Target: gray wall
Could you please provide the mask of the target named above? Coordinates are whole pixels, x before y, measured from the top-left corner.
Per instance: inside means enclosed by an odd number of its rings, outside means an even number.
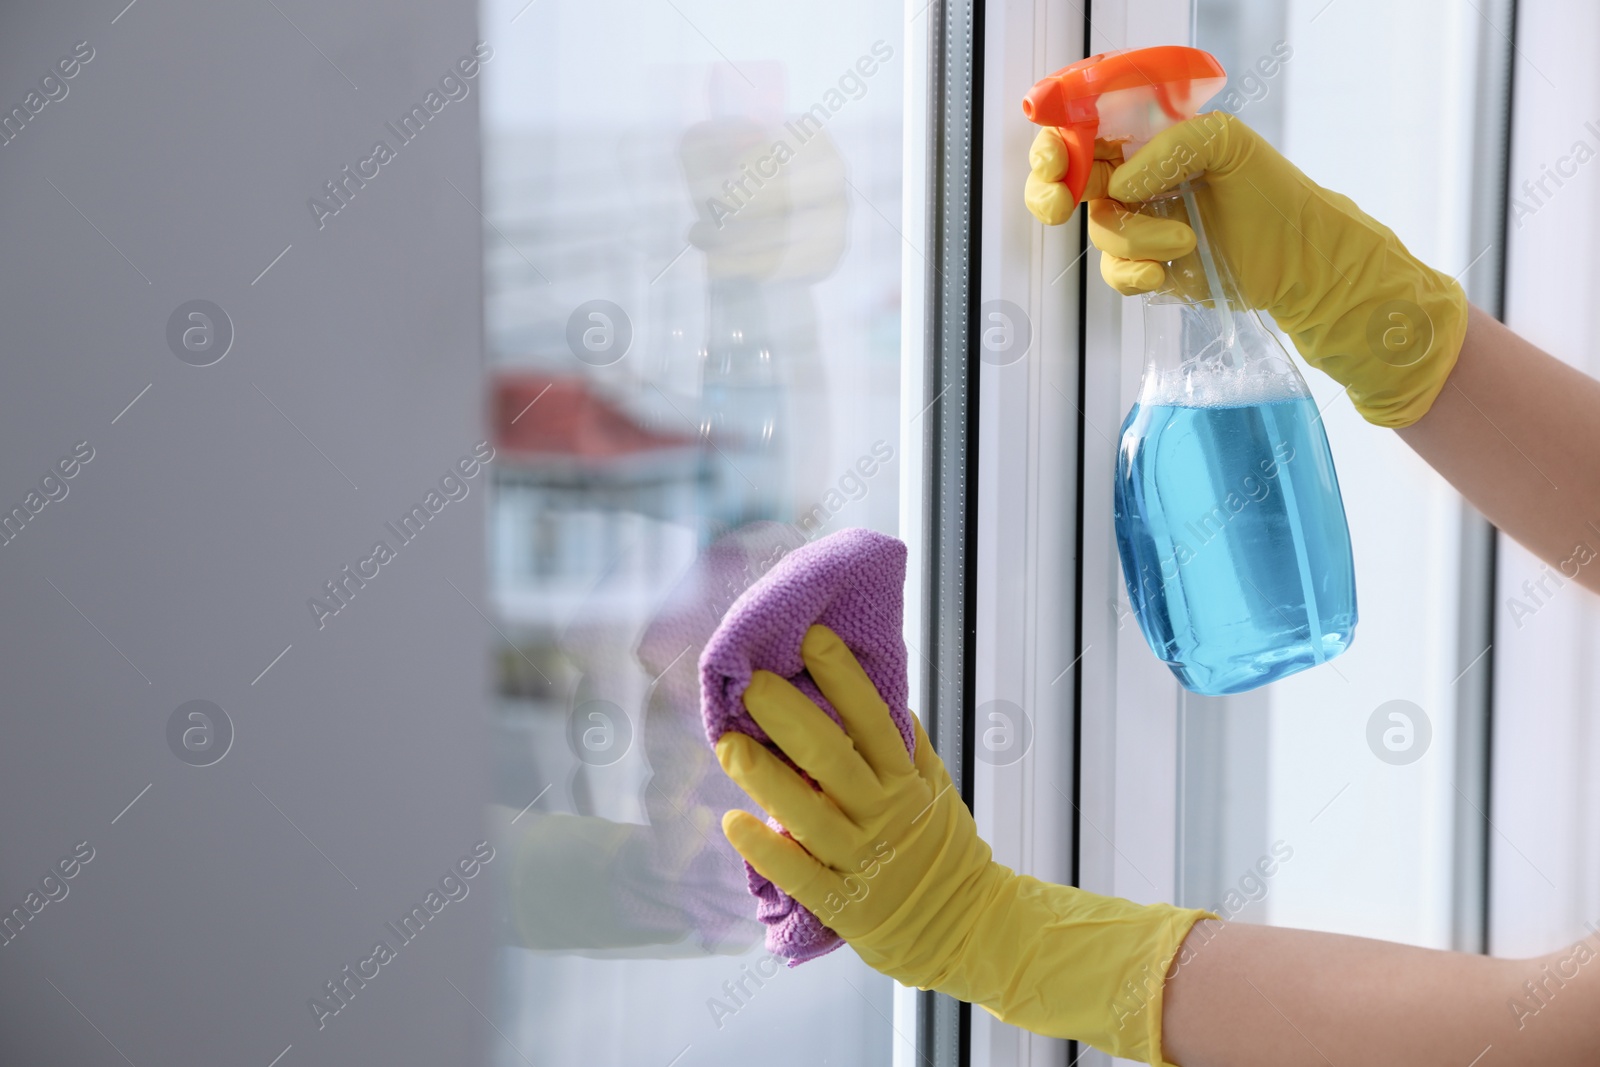
[[[486,471],[320,630],[306,603],[326,581],[394,536],[385,530],[483,437],[477,93],[449,104],[320,230],[306,201],[381,138],[475,42],[471,3],[147,0],[9,5],[0,17],[0,108],[26,107],[27,93],[83,40],[94,55],[0,151],[0,512],[21,505],[44,474],[86,440],[94,456],[1,550],[0,912],[22,907],[54,864],[85,840],[95,853],[0,950],[0,1063],[215,1064],[303,1064],[475,1062],[494,1035],[470,1004],[489,1010],[487,941],[493,862],[321,1030],[306,1001],[391,934],[386,929],[484,835],[483,728],[489,631],[464,598],[487,610],[481,553]],[[204,368],[181,361],[167,343],[168,316],[192,298],[220,304],[236,332],[226,357]],[[223,708],[236,734],[220,762],[194,767],[168,746],[168,718],[191,699]]]

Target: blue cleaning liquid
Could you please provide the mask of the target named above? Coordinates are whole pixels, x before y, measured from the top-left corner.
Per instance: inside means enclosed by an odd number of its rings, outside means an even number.
[[[1119,550],[1133,608],[1146,639],[1187,689],[1209,696],[1247,691],[1331,659],[1350,647],[1357,618],[1354,573],[1348,529],[1329,446],[1316,407],[1307,397],[1232,406],[1135,405],[1122,427],[1114,505]]]

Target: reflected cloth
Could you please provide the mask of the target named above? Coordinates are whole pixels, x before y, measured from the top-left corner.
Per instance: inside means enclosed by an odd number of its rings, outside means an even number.
[[[800,643],[813,623],[829,627],[850,648],[888,706],[909,753],[915,746],[908,700],[907,652],[902,633],[907,548],[900,540],[864,529],[846,529],[790,552],[733,603],[702,653],[700,664],[702,713],[710,745],[730,730],[747,734],[783,755],[745,710],[741,698],[757,668],[787,678],[836,722],[841,720],[805,671]],[[749,891],[758,899],[757,918],[767,926],[766,948],[795,965],[831,952],[843,942],[812,913],[746,864]],[[783,828],[769,817],[770,826]]]

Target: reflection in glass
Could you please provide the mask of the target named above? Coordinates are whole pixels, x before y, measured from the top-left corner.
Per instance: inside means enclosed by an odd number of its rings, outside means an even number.
[[[767,1064],[880,1064],[890,1056],[890,985],[847,952],[789,971],[767,957],[741,863],[719,831],[723,811],[751,803],[722,773],[706,744],[699,711],[698,656],[729,603],[788,550],[844,525],[896,532],[899,358],[900,70],[892,48],[871,49],[902,34],[900,6],[825,4],[808,12],[721,2],[654,8],[548,0],[536,6],[485,4],[484,33],[508,26],[484,81],[486,295],[496,459],[490,550],[498,686],[493,823],[506,856],[496,1063],[666,1064],[688,1046],[703,1063],[758,1057]]]

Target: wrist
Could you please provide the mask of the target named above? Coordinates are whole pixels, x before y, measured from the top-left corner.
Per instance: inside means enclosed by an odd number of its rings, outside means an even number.
[[[870,933],[848,939],[866,964],[907,986],[935,990],[969,1001],[964,977],[970,975],[975,933],[1015,872],[993,861],[988,845],[974,833],[944,855],[949,864],[940,872],[924,872]]]

